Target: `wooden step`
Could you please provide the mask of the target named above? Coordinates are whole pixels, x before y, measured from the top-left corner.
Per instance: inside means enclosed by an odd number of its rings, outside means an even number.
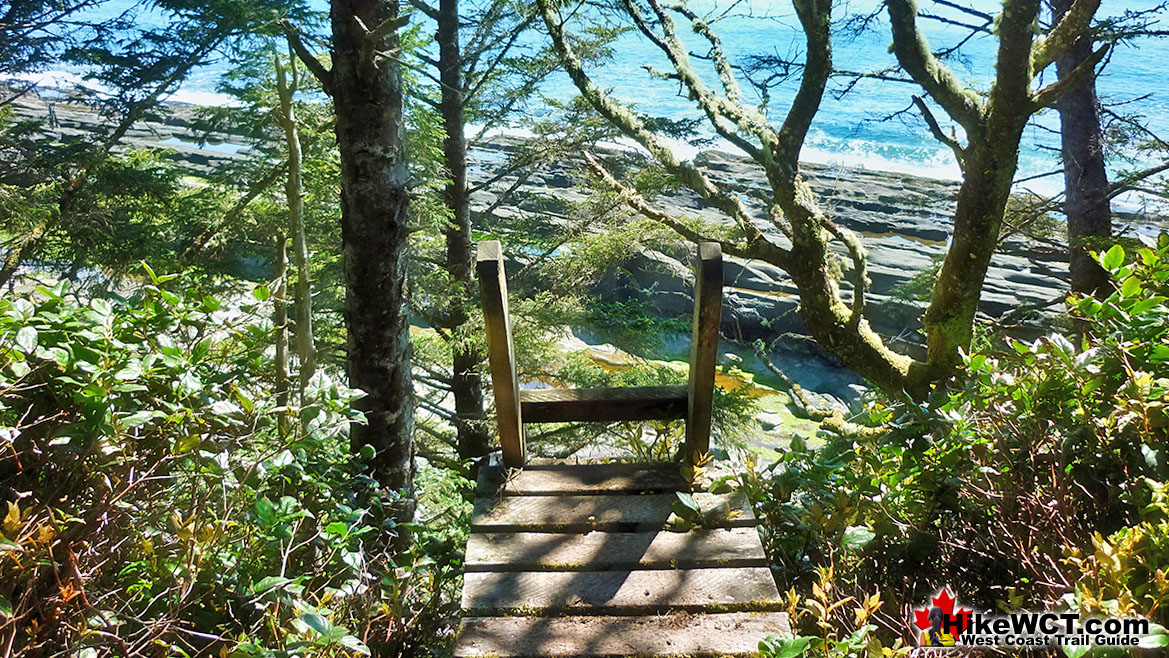
[[[458,658],[485,658],[489,656],[527,657],[546,656],[593,658],[610,658],[620,656],[748,656],[756,654],[759,641],[772,634],[790,634],[790,626],[786,613],[764,613],[687,614],[679,613],[648,617],[611,617],[605,616],[464,618],[454,654]]]
[[[554,570],[573,571],[594,571],[648,569],[688,569],[710,567],[767,567],[768,563],[755,528],[731,528],[692,531],[685,533],[663,531],[643,533],[618,533],[592,532],[585,534],[536,533],[473,533],[468,541],[464,569],[469,572],[542,571]]]
[[[526,389],[520,391],[521,420],[525,423],[569,422],[580,421],[596,422],[682,419],[687,415],[688,393],[686,386],[654,386],[646,387],[593,388],[569,389]]]
[[[769,569],[761,567],[626,571],[568,572],[474,572],[465,574],[462,604],[463,610],[478,615],[536,614],[541,616],[561,613],[592,614],[647,614],[670,611],[703,612],[757,611],[779,605],[779,595]]]
[[[472,522],[472,532],[586,532],[593,531],[618,532],[644,532],[662,529],[670,516],[677,496],[673,494],[649,494],[645,495],[583,496],[515,496],[499,498],[477,498]],[[746,527],[756,525],[750,504],[741,492],[728,494],[694,493],[709,527]]]
[[[689,491],[689,485],[681,474],[681,464],[591,463],[575,465],[560,464],[555,466],[528,468],[519,470],[496,466],[483,467],[480,471],[478,495],[575,495]]]

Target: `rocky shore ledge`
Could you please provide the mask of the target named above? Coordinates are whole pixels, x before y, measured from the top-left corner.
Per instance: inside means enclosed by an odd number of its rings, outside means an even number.
[[[919,319],[926,303],[910,299],[899,291],[946,253],[958,183],[874,170],[804,164],[803,173],[835,222],[861,235],[868,250],[868,268],[871,281],[866,309],[872,327],[911,353],[921,344]],[[723,335],[740,341],[805,331],[799,316],[797,290],[783,271],[766,263],[727,257]],[[1019,238],[1007,240],[995,256],[987,276],[980,309],[987,318],[998,318],[1021,307],[1044,306],[1067,290],[1068,260],[1063,249]],[[599,289],[615,298],[641,297],[671,316],[690,313],[692,284],[689,252],[641,251]],[[580,184],[579,164],[568,162],[548,166],[520,187],[524,201],[494,211],[503,221],[520,215],[541,216],[544,221],[568,223],[573,220],[550,209],[548,201],[572,202],[586,200],[590,192]],[[744,157],[710,150],[697,157],[718,182],[758,208],[750,193],[767,185],[762,172]],[[502,137],[471,152],[472,184],[491,176],[519,140]],[[712,221],[724,221],[720,213],[690,191],[682,190],[654,200],[656,205],[677,216],[699,216]],[[1040,317],[1019,324],[1019,334],[1037,334],[1046,323]],[[489,193],[474,198],[480,209],[495,201]],[[846,267],[852,266],[841,245],[833,245]],[[847,300],[851,287],[846,275],[840,284]],[[1045,308],[1047,313],[1060,311],[1058,302]],[[760,221],[760,230],[775,232],[773,228]]]
[[[871,283],[867,315],[873,327],[909,353],[920,348],[919,317],[925,305],[897,292],[944,254],[951,229],[951,217],[958,188],[957,183],[896,173],[806,164],[803,172],[835,222],[861,235],[868,250]],[[745,341],[803,332],[795,288],[783,271],[764,263],[727,258],[723,335]],[[1022,239],[1007,239],[995,256],[987,276],[980,309],[988,317],[997,318],[1022,307],[1045,306],[1067,288],[1067,258],[1062,249]],[[126,147],[169,148],[169,156],[198,176],[227,161],[250,156],[246,143],[230,134],[194,135],[196,106],[172,102],[157,117],[139,123],[127,134]],[[682,249],[675,253],[641,251],[601,288],[613,298],[642,297],[670,316],[690,313],[692,281],[688,254]],[[570,159],[547,166],[519,185],[515,203],[503,204],[492,212],[503,225],[517,219],[565,225],[573,220],[556,209],[588,198],[589,192],[582,184],[579,162]],[[44,119],[51,115],[45,131],[64,141],[100,130],[106,121],[80,99],[53,93],[26,95],[12,104],[17,119]],[[752,192],[767,186],[762,172],[745,158],[710,150],[698,157],[719,183],[750,202]],[[522,142],[521,138],[498,136],[473,148],[469,154],[472,186],[500,172],[508,157]],[[656,199],[654,203],[674,214],[720,220],[720,214],[687,190]],[[1042,332],[1045,321],[1031,319],[1016,328],[1023,335]],[[472,199],[477,210],[487,209],[496,199],[491,192],[480,192]],[[512,174],[494,188],[507,189],[518,181]],[[1047,313],[1061,311],[1060,304],[1046,306]],[[848,281],[841,281],[847,296]]]

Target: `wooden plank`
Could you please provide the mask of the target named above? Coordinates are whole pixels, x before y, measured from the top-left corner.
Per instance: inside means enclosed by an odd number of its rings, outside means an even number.
[[[533,657],[546,656],[593,658],[608,658],[633,655],[645,657],[686,656],[751,656],[756,654],[759,641],[772,634],[783,635],[792,632],[787,615],[779,612],[764,613],[689,614],[679,613],[649,617],[609,617],[605,616],[468,618],[462,620],[454,655],[458,658],[485,658],[489,656]]]
[[[533,389],[521,390],[520,397],[523,418],[526,423],[573,422],[580,421],[598,422],[681,419],[686,417],[687,403],[687,388],[679,386],[562,389]]]
[[[465,558],[465,571],[537,571],[541,570],[592,571],[615,570],[769,566],[755,527],[676,532],[618,533],[592,532],[584,534],[538,533],[473,533],[469,538]]]
[[[629,532],[661,530],[669,517],[677,497],[672,494],[649,494],[645,495],[593,496],[521,496],[477,499],[472,520],[472,532],[518,532],[527,531],[550,532]],[[747,527],[756,525],[750,504],[741,492],[726,494],[699,493],[694,495],[710,527]]]
[[[692,463],[698,463],[709,451],[709,445],[714,389],[714,381],[721,314],[723,275],[723,266],[720,246],[712,241],[699,244],[696,268],[695,299],[689,367],[688,408],[686,419],[686,444],[687,458]]]
[[[537,468],[526,467],[519,471],[496,467],[481,468],[479,480],[479,495],[588,495],[593,494],[689,491],[689,483],[681,476],[680,463],[653,464],[619,463],[570,465],[562,464]]]
[[[769,569],[762,567],[696,569],[580,572],[513,572],[467,573],[464,578],[462,610],[476,614],[506,615],[511,613],[545,615],[564,613],[609,614],[650,614],[667,611],[722,612],[758,610],[779,607],[779,595]]]
[[[479,281],[486,328],[490,372],[494,391],[498,429],[505,463],[513,467],[522,467],[526,456],[519,399],[519,388],[509,316],[504,260],[500,241],[479,242],[476,268]]]

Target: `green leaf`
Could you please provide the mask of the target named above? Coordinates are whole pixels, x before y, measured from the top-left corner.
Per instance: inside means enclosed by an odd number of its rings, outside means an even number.
[[[286,585],[294,581],[288,578],[277,576],[268,576],[255,583],[252,588],[254,594],[264,593],[270,590],[281,588]]]
[[[276,521],[276,509],[272,502],[267,497],[263,497],[256,500],[256,513],[263,526],[268,527],[274,525]]]
[[[139,411],[122,418],[121,420],[123,427],[130,428],[135,428],[140,427],[150,422],[154,415],[153,411],[145,410],[147,411]]]
[[[1067,338],[1060,334],[1053,334],[1048,337],[1053,347],[1057,349],[1059,353],[1065,356],[1073,356],[1075,353],[1075,349],[1071,342]]]
[[[38,332],[34,327],[26,326],[18,330],[15,339],[16,344],[21,350],[27,354],[32,354],[35,350],[38,343]]]
[[[101,316],[105,317],[113,314],[113,306],[106,300],[98,298],[99,299],[93,299],[90,304],[90,308]]]
[[[326,635],[332,630],[333,626],[331,622],[321,615],[313,613],[302,615],[301,619],[307,626],[321,635]]]
[[[1122,298],[1129,298],[1139,294],[1142,289],[1142,282],[1135,276],[1129,276],[1123,283],[1120,290]]]
[[[1150,625],[1150,633],[1142,637],[1139,641],[1139,646],[1143,648],[1162,648],[1169,647],[1169,635],[1164,627],[1154,623]]]
[[[359,451],[359,459],[362,461],[368,461],[372,459],[376,456],[376,450],[371,444],[363,444]]]
[[[676,492],[676,495],[679,501],[688,509],[696,513],[702,512],[700,506],[696,500],[691,494],[682,492]]]
[[[849,549],[858,550],[870,543],[876,536],[874,531],[865,526],[849,526],[844,533],[841,542],[842,546]]]
[[[211,344],[211,338],[206,338],[196,344],[192,350],[192,361],[201,361],[206,357],[210,350]]]
[[[796,658],[805,654],[808,650],[812,637],[792,637],[784,638],[772,635],[759,642],[759,652],[768,658]]]
[[[340,644],[345,647],[362,655],[368,656],[371,655],[370,649],[356,637],[352,635],[346,635],[340,638]]]
[[[142,370],[141,363],[137,360],[133,360],[113,375],[115,379],[123,381],[130,381],[138,379],[142,374]]]
[[[0,595],[0,619],[4,619],[11,618],[14,614],[14,607],[10,600],[2,595]]]
[[[253,296],[259,301],[263,302],[270,298],[271,292],[267,286],[261,285],[257,285],[252,291]]]
[[[1067,657],[1072,658],[1080,658],[1088,653],[1091,647],[1085,647],[1062,645],[1060,646]]]
[[[1116,270],[1123,262],[1125,253],[1123,248],[1120,244],[1115,244],[1105,253],[1101,260],[1103,267],[1108,270]]]

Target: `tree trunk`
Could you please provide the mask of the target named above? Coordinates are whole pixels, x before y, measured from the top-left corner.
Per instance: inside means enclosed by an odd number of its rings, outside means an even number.
[[[439,46],[439,73],[441,85],[440,111],[446,136],[443,144],[444,156],[450,179],[444,190],[444,200],[451,213],[451,220],[445,232],[447,265],[452,285],[448,314],[449,323],[447,327],[452,337],[452,392],[455,405],[458,454],[462,460],[481,456],[489,452],[489,439],[484,411],[480,366],[483,357],[461,330],[469,320],[468,305],[473,293],[472,251],[467,169],[462,61],[459,38],[459,15],[458,0],[439,0],[436,40]]]
[[[403,492],[393,512],[398,522],[411,520],[414,509],[414,403],[410,367],[409,325],[406,311],[409,179],[404,142],[403,93],[398,29],[399,3],[395,0],[332,0],[333,64],[329,87],[335,104],[337,137],[341,161],[341,218],[346,294],[344,313],[348,333],[347,362],[350,385],[367,393],[355,406],[364,412],[368,424],[351,427],[351,447],[356,453],[367,445],[373,448],[372,475],[384,488]]]
[[[1100,248],[1091,238],[1108,238],[1111,234],[1111,212],[1109,200],[1109,186],[1105,165],[1095,86],[1095,76],[1088,76],[1082,83],[1069,90],[1057,103],[1061,124],[1061,140],[1065,185],[1064,211],[1067,219],[1071,291],[1101,295],[1108,294],[1109,276],[1089,254],[1089,248]],[[1064,79],[1092,55],[1092,41],[1081,37],[1055,62],[1059,79]],[[1073,0],[1052,0],[1053,20],[1057,21],[1070,9]]]
[[[281,117],[288,154],[288,163],[285,190],[288,209],[289,227],[293,241],[293,252],[297,273],[293,302],[295,335],[299,365],[299,391],[302,402],[309,380],[315,371],[315,350],[312,323],[312,309],[309,258],[305,235],[302,178],[302,152],[293,96],[298,86],[298,76],[295,54],[290,53],[291,85],[277,56],[275,60],[278,94],[280,99]]]
[[[275,236],[275,290],[272,296],[274,309],[273,319],[275,335],[275,388],[277,405],[281,410],[277,416],[277,420],[280,438],[288,436],[289,428],[287,405],[289,401],[289,364],[287,328],[288,322],[286,300],[287,239],[284,230],[279,230]]]
[[[996,247],[1018,160],[1018,145],[1027,116],[1023,115],[986,130],[987,134],[971,139],[971,145],[966,152],[966,171],[955,210],[952,243],[935,282],[929,306],[922,319],[927,334],[928,366],[919,370],[919,376],[910,378],[911,394],[923,398],[930,383],[950,376],[959,364],[959,349],[969,350],[973,336],[973,328],[986,272]]]

